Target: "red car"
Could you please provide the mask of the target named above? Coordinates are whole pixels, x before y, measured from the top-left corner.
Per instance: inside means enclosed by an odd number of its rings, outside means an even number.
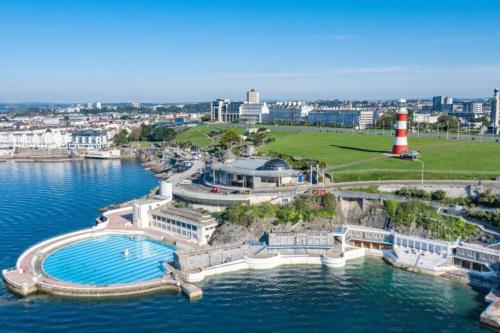
[[[217,187],[213,187],[215,188],[212,188],[210,192],[215,193],[221,193],[221,189]]]

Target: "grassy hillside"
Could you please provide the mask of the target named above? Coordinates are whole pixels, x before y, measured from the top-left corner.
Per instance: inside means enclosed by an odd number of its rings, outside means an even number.
[[[187,129],[177,134],[173,142],[180,143],[189,143],[198,147],[202,149],[206,149],[210,146],[216,143],[214,138],[210,137],[210,132],[219,129],[227,127],[223,125],[206,125],[202,126],[199,126]]]
[[[276,140],[259,148],[260,153],[273,155],[280,154],[291,156],[299,156],[324,162],[327,166],[327,170],[336,182],[343,181],[390,179],[420,179],[421,175],[422,165],[420,161],[403,160],[387,156],[392,146],[393,137],[375,135],[323,132],[307,132],[273,131],[272,133]],[[421,138],[409,137],[410,148],[421,151],[420,159],[425,163],[425,179],[489,179],[500,175],[500,143],[490,142],[477,142],[449,139]],[[215,143],[215,139],[209,137],[208,133],[222,126],[209,125],[189,129],[181,133],[176,137],[175,142],[190,142],[202,148],[206,148]]]
[[[385,155],[392,148],[392,138],[379,136],[341,133],[287,132],[274,132],[276,141],[268,144],[261,149],[269,154],[278,153],[294,156],[302,156],[322,161],[327,164],[327,169],[336,181],[391,179],[421,179],[422,162],[403,160]],[[425,179],[487,179],[500,175],[500,143],[486,142],[474,142],[454,140],[409,137],[410,148],[421,151],[420,159],[424,162]]]

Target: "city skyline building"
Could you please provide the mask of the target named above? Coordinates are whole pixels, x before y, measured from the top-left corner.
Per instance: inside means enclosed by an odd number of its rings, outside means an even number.
[[[247,92],[247,103],[255,104],[260,103],[260,96],[259,92],[254,89],[251,89],[251,90]]]

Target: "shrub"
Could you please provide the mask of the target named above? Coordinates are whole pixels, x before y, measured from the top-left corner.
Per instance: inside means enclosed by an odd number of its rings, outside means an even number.
[[[317,196],[303,195],[297,196],[292,203],[279,206],[269,203],[265,203],[258,205],[240,205],[228,207],[221,215],[222,218],[230,222],[239,224],[245,226],[250,226],[255,222],[257,218],[275,218],[273,224],[279,224],[290,223],[294,224],[301,221],[308,222],[312,221],[317,218],[329,218],[335,216],[336,210],[335,196],[329,193],[323,196]]]
[[[443,201],[446,197],[446,192],[442,190],[438,190],[431,192],[431,199],[435,201]]]
[[[459,237],[465,240],[471,239],[479,233],[479,229],[476,226],[466,223],[460,219],[447,217],[438,214],[434,208],[423,202],[417,201],[409,201],[401,203],[389,200],[384,202],[384,206],[388,216],[396,230],[402,229],[406,232],[419,228],[422,228],[430,232],[433,237],[449,241],[455,240]]]
[[[403,187],[399,190],[395,191],[395,194],[401,196],[409,198],[415,198],[429,200],[431,199],[431,195],[423,189],[419,189],[415,187]]]

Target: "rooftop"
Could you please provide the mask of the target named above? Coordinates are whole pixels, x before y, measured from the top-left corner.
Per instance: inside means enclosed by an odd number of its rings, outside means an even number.
[[[210,224],[215,222],[215,218],[208,213],[204,213],[198,210],[193,209],[189,208],[179,208],[171,205],[167,205],[158,209],[155,213],[162,213],[179,218],[183,220],[188,222],[192,222],[202,224]]]
[[[212,169],[216,170],[220,170],[231,173],[258,176],[274,176],[278,177],[287,176],[298,176],[301,172],[291,169],[287,162],[281,159],[273,159],[261,158],[238,158],[234,160],[223,163],[216,163],[212,165]]]

